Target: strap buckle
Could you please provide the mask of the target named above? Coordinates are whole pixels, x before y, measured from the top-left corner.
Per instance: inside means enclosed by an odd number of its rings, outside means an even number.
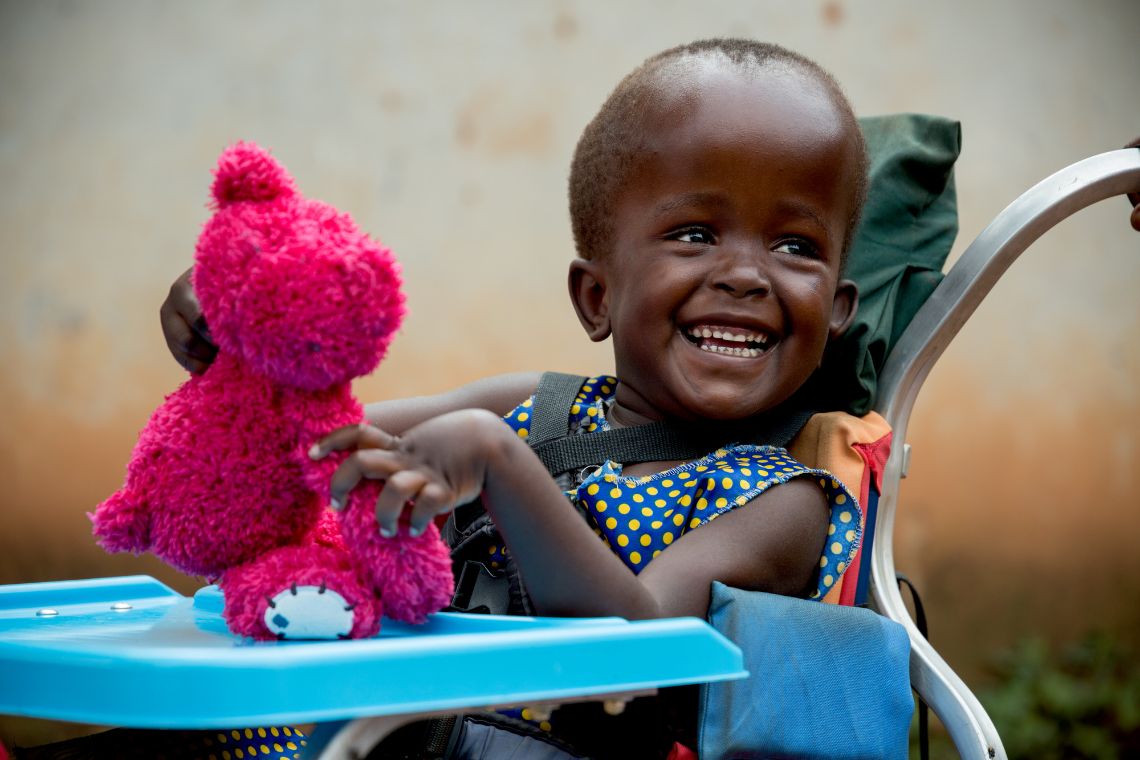
[[[505,573],[496,575],[485,564],[472,560],[466,560],[461,569],[449,611],[482,614],[507,614],[510,607],[510,583]]]

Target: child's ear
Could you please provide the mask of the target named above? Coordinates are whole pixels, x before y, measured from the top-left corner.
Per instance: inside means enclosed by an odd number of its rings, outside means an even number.
[[[843,279],[838,281],[833,301],[828,336],[830,342],[841,337],[851,325],[857,312],[858,304],[858,289],[855,283],[850,280]]]
[[[592,341],[599,342],[609,337],[611,331],[608,310],[608,301],[604,273],[604,266],[598,261],[578,258],[571,262],[568,278],[568,283],[571,300],[579,320]]]

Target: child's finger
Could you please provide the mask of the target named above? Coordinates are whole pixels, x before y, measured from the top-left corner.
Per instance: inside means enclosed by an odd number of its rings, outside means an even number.
[[[1128,193],[1126,197],[1133,206],[1133,210],[1130,219],[1132,227],[1136,230],[1140,232],[1140,193]],[[1125,148],[1140,148],[1140,135],[1126,145]]]
[[[341,451],[353,449],[372,449],[393,450],[398,448],[399,438],[367,423],[360,423],[339,428],[325,436],[312,446],[309,452],[310,458],[317,460],[321,459],[334,451]]]
[[[209,352],[208,348],[198,346],[195,334],[185,321],[175,318],[171,318],[164,326],[164,336],[169,352],[184,368],[195,374],[199,374],[206,369],[213,357]],[[167,320],[166,315],[162,317]]]
[[[428,478],[422,473],[416,470],[402,470],[391,475],[387,480],[377,500],[375,508],[376,517],[381,535],[388,538],[396,535],[401,514],[408,502],[415,501],[420,491],[428,483]]]
[[[330,480],[330,502],[332,507],[338,511],[344,508],[347,501],[347,494],[364,479],[384,480],[401,470],[403,465],[392,453],[378,449],[363,449],[355,452],[346,458],[335,470]]]
[[[214,342],[204,315],[200,315],[199,317],[191,322],[190,326],[200,339],[208,345],[216,349],[216,345]]]
[[[437,482],[428,482],[421,488],[414,501],[411,512],[409,530],[412,535],[421,535],[429,523],[438,515],[448,513],[454,506],[453,494],[446,488]]]

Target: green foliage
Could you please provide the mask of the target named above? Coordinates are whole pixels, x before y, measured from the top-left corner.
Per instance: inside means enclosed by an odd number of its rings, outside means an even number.
[[[993,720],[1010,759],[1106,758],[1140,757],[1140,660],[1116,639],[1104,633],[1095,633],[1058,652],[1039,638],[1025,640],[997,659],[991,670],[996,684],[977,694]]]

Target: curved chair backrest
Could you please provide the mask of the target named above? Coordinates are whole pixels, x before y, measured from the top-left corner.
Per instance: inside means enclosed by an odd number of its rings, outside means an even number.
[[[910,618],[897,586],[892,539],[900,481],[905,474],[909,448],[905,445],[908,419],[920,388],[932,366],[1004,272],[1025,249],[1059,222],[1097,201],[1140,190],[1140,149],[1123,149],[1090,157],[1063,169],[1037,184],[1004,209],[967,249],[916,314],[891,351],[881,372],[875,408],[893,428],[894,444],[886,466],[878,508],[877,536],[872,555],[871,602],[882,614],[905,625],[911,637],[911,685],[939,716],[963,758],[1004,758],[1006,754],[995,727],[976,697],[922,636]]]

